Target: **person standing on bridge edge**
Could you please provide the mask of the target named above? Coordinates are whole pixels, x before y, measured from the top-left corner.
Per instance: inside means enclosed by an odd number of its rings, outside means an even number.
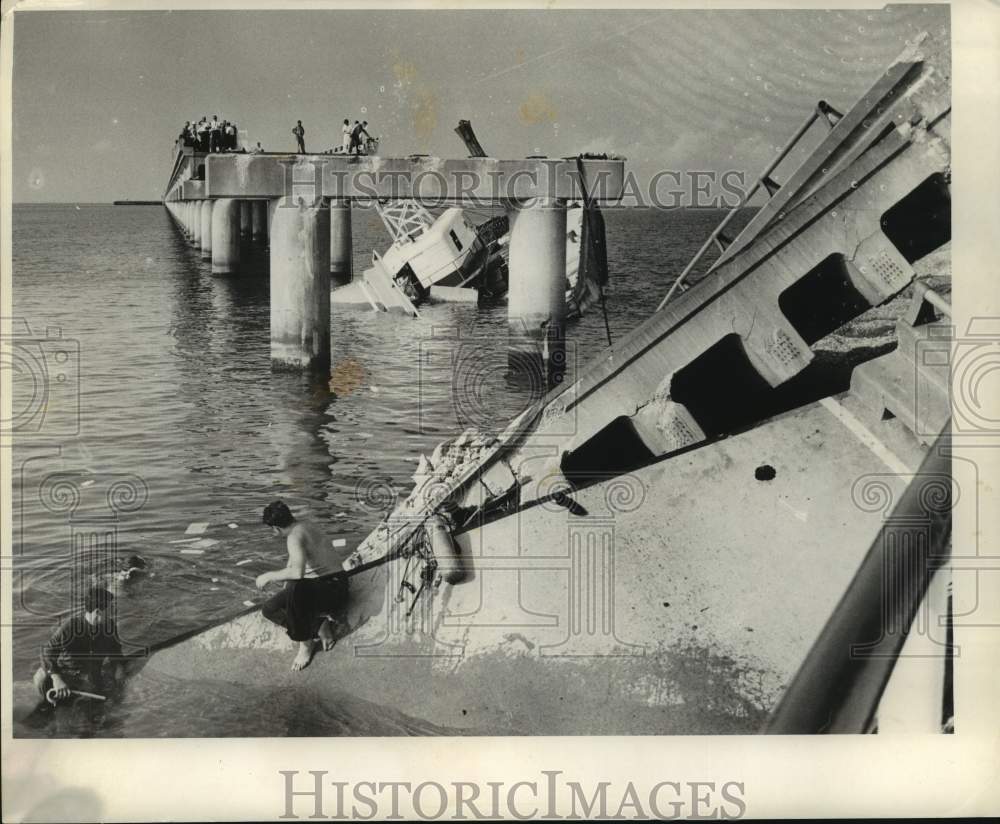
[[[362,147],[361,136],[362,132],[367,138],[371,138],[366,129],[367,121],[363,121],[359,123],[355,120],[355,125],[351,133],[350,151],[359,154]]]
[[[349,119],[345,118],[343,122],[341,151],[345,154],[349,153],[351,141],[351,136],[352,130],[350,124]]]
[[[298,153],[305,153],[304,136],[304,128],[301,120],[297,120],[297,125],[293,128],[292,132],[295,136],[297,141],[297,149]]]
[[[220,121],[218,120],[217,115],[214,114],[210,125],[210,152],[217,152],[221,150],[221,144],[222,134]]]
[[[197,126],[198,142],[198,150],[201,152],[208,152],[210,148],[209,136],[210,132],[210,126],[206,117],[203,117]]]
[[[332,649],[336,641],[330,613],[344,605],[348,592],[348,579],[340,567],[340,559],[329,541],[325,539],[316,525],[309,521],[295,518],[286,504],[279,499],[264,508],[262,520],[275,534],[286,538],[287,566],[258,575],[255,582],[259,590],[274,582],[286,582],[283,590],[262,605],[261,613],[264,618],[286,629],[290,639],[298,643],[299,648],[291,668],[298,671],[308,666],[316,650],[316,638],[320,638],[324,650]]]

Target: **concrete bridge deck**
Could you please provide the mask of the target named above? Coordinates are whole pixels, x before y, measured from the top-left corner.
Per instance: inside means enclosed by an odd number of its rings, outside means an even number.
[[[420,200],[434,205],[495,204],[541,198],[552,200],[581,200],[585,192],[592,202],[613,202],[621,198],[624,185],[624,160],[619,158],[585,158],[582,163],[583,184],[576,158],[535,158],[506,160],[491,158],[450,159],[421,155],[397,158],[335,154],[223,153],[201,153],[182,149],[164,196],[166,202],[214,198],[276,199],[294,194],[307,198]]]

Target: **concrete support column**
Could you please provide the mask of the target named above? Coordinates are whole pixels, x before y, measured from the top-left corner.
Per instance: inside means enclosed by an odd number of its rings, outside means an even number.
[[[201,210],[201,258],[204,260],[210,260],[212,255],[212,224],[213,200],[203,200]]]
[[[189,241],[194,245],[197,245],[196,237],[200,229],[200,218],[199,205],[197,201],[190,201],[185,205],[187,206],[186,217]]]
[[[212,231],[211,254],[213,274],[232,274],[239,269],[241,203],[238,199],[224,198],[215,201],[212,210]]]
[[[268,216],[268,202],[264,200],[255,200],[251,202],[251,236],[254,241],[265,242],[267,238]]]
[[[245,238],[249,238],[251,234],[252,206],[252,201],[244,200],[239,202],[239,235]]]
[[[564,202],[540,199],[534,199],[509,206],[510,232],[508,302],[509,341],[508,370],[516,380],[528,382],[542,390],[561,381],[565,372],[566,258],[566,207]]]
[[[281,198],[272,210],[270,228],[270,324],[272,368],[296,370],[310,368],[328,370],[330,363],[330,210],[326,201],[318,200],[307,205],[301,199]]]
[[[192,223],[192,242],[195,247],[200,249],[202,240],[202,231],[201,212],[204,201],[196,201],[192,201],[191,225]]]
[[[335,199],[330,202],[330,264],[331,278],[334,284],[339,285],[350,283],[353,279],[352,213],[350,199]]]

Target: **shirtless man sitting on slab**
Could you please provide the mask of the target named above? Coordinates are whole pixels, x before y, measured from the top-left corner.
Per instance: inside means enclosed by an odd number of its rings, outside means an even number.
[[[335,639],[329,613],[344,601],[347,593],[347,576],[341,570],[334,550],[315,525],[305,520],[297,520],[283,501],[277,499],[264,509],[263,523],[271,527],[275,534],[286,537],[288,560],[284,568],[263,573],[256,578],[256,586],[261,589],[274,582],[286,582],[283,590],[263,604],[261,611],[265,618],[285,628],[290,638],[300,645],[292,665],[292,670],[300,670],[308,666],[316,650],[316,638],[321,639],[325,651],[333,648]]]

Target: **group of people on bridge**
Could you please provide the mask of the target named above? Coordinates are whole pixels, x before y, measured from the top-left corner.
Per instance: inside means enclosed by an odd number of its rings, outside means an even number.
[[[378,140],[372,137],[367,130],[368,122],[355,120],[353,126],[347,117],[343,121],[341,145],[322,153],[327,154],[374,154],[377,149]],[[297,141],[297,153],[302,154],[306,153],[304,138],[305,130],[301,120],[298,120],[296,126],[291,130]]]
[[[225,120],[220,121],[216,114],[210,119],[203,117],[195,123],[191,121],[186,122],[179,137],[184,146],[192,147],[198,152],[234,152],[239,151],[239,131],[236,123]]]
[[[183,146],[192,148],[198,152],[210,153],[223,152],[241,152],[260,153],[264,150],[259,142],[253,148],[239,147],[239,130],[236,123],[226,120],[221,120],[214,114],[211,119],[204,117],[195,122],[187,121],[182,129],[178,139]],[[367,130],[368,122],[355,120],[352,126],[349,119],[344,118],[342,128],[341,145],[322,153],[329,154],[367,155],[376,153],[378,145],[378,138],[373,138]],[[302,154],[306,153],[305,142],[305,129],[300,119],[291,131],[296,140],[296,152]]]

